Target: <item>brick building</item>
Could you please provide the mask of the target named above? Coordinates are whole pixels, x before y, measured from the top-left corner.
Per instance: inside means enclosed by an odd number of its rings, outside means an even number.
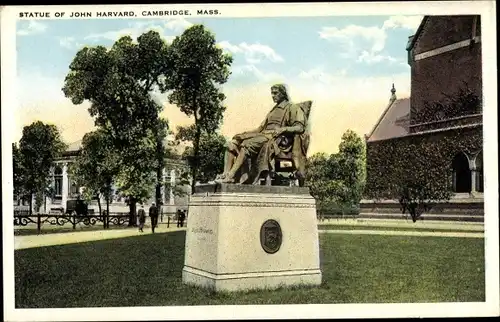
[[[450,187],[454,193],[449,201],[436,204],[423,218],[482,221],[484,213],[483,186],[482,127],[482,72],[480,16],[425,16],[415,34],[409,38],[407,46],[409,64],[411,68],[411,94],[409,98],[397,99],[394,84],[388,106],[370,133],[365,136],[367,145],[367,189],[380,190],[386,187],[382,181],[394,174],[394,169],[386,164],[405,164],[396,159],[399,155],[388,155],[383,161],[376,157],[381,151],[410,142],[433,142],[437,148],[428,152],[447,151],[442,161],[451,171],[442,174],[444,180],[449,180]],[[398,201],[393,195],[393,199],[362,200],[361,205],[361,216],[366,217],[402,218]],[[432,158],[432,155],[422,155],[423,160]]]

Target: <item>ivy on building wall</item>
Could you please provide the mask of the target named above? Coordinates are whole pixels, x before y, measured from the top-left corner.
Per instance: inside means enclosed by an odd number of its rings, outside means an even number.
[[[453,193],[453,168],[452,163],[455,156],[460,153],[464,153],[469,157],[474,157],[482,150],[482,126],[471,127],[466,124],[440,132],[430,132],[419,134],[414,134],[400,138],[370,143],[367,147],[367,179],[364,197],[377,200],[384,199],[395,199],[399,201],[403,213],[409,212],[414,222],[424,212],[428,211],[435,203],[449,200]],[[410,115],[411,124],[419,124],[428,122],[448,120],[452,118],[480,113],[482,108],[482,101],[465,83],[453,96],[446,96],[445,100],[440,102],[425,103],[421,109],[412,108]],[[446,125],[441,123],[442,130]]]
[[[482,127],[449,130],[436,134],[413,135],[401,138],[370,143],[367,147],[367,179],[365,193],[366,198],[377,200],[384,199],[394,199],[399,200],[403,213],[407,211],[411,214],[414,221],[424,212],[429,210],[434,202],[446,201],[452,196],[452,160],[460,151],[470,156],[476,155],[482,148]]]
[[[480,113],[482,108],[482,103],[480,97],[474,93],[474,91],[469,87],[467,83],[464,83],[462,87],[459,88],[458,92],[450,96],[443,93],[444,97],[444,100],[436,102],[424,102],[423,107],[419,109],[412,109],[411,114],[411,124],[416,124],[446,120],[452,118],[476,114]]]

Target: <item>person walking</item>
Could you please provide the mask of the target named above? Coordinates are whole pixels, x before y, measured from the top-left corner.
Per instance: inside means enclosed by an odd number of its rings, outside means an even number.
[[[157,225],[158,219],[158,210],[154,202],[149,209],[149,215],[151,219],[151,223],[152,233],[154,233]]]
[[[177,211],[177,216],[176,214],[177,220],[177,227],[179,228],[181,225],[181,220],[182,212],[179,208]]]
[[[186,216],[185,210],[183,211],[181,211],[180,216],[180,227],[184,227],[184,223]]]
[[[141,232],[143,232],[144,225],[146,220],[146,215],[143,204],[142,203],[138,212],[139,230]]]

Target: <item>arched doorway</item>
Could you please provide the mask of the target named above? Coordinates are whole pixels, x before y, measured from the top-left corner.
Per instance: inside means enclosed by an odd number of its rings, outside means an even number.
[[[483,165],[483,155],[482,151],[476,156],[475,163],[476,187],[475,187],[477,192],[484,192],[484,186]]]
[[[471,192],[472,184],[471,175],[471,171],[469,165],[469,161],[467,157],[464,153],[458,153],[454,158],[452,162],[453,176],[453,188],[454,192],[459,193],[467,193]]]

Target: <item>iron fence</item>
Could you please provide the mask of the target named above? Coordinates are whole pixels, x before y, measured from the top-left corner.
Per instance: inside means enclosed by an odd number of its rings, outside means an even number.
[[[58,226],[71,225],[73,230],[76,230],[77,225],[82,224],[85,226],[97,226],[98,224],[102,224],[103,229],[108,229],[110,225],[117,226],[122,226],[129,225],[130,215],[128,212],[114,212],[107,215],[104,211],[102,215],[96,214],[79,215],[75,213],[71,214],[66,214],[61,212],[44,214],[46,213],[38,213],[30,215],[28,210],[14,210],[14,226],[18,226],[25,227],[31,224],[36,225],[38,235],[41,232],[43,225]],[[165,220],[168,227],[177,223],[176,213],[161,213],[158,219],[162,224]],[[183,222],[185,227],[187,220]],[[136,226],[135,221],[132,226]]]
[[[78,224],[82,224],[85,226],[95,226],[101,223],[104,229],[108,229],[110,224],[117,226],[122,226],[129,223],[129,213],[120,212],[100,215],[96,214],[81,215],[75,214],[53,213],[39,213],[30,215],[28,211],[14,211],[14,226],[27,226],[30,224],[36,225],[38,234],[40,233],[43,225],[62,226],[70,224],[74,230]]]

